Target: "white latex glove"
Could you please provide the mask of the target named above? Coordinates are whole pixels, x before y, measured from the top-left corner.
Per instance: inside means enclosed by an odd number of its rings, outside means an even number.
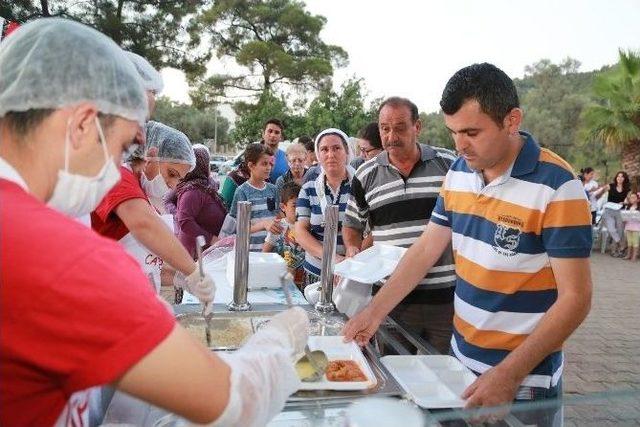
[[[303,352],[308,339],[309,319],[306,311],[299,307],[294,307],[274,316],[263,329],[268,329],[272,328],[276,331],[286,335],[289,346],[292,350],[292,356],[295,356]]]
[[[186,290],[197,298],[202,303],[205,305],[205,315],[209,311],[212,306],[215,294],[215,284],[210,275],[206,274],[202,278],[200,275],[199,270],[197,267],[191,274],[185,277],[183,273],[177,272],[174,278],[174,286],[177,288],[181,288]]]
[[[267,325],[252,336],[239,350],[232,354],[217,353],[231,368],[231,385],[229,401],[221,416],[211,425],[216,426],[263,426],[282,410],[287,398],[298,389],[300,382],[295,371],[292,355],[302,351],[307,340],[308,332],[308,317],[305,311],[297,306],[273,317]]]

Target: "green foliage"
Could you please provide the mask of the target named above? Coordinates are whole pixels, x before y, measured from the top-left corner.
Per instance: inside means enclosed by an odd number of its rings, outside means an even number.
[[[199,35],[195,33],[189,34],[183,27],[183,23],[194,17],[198,10],[207,0],[166,1],[154,0],[102,0],[69,2],[59,0],[39,1],[21,0],[7,3],[3,2],[0,8],[0,15],[12,20],[21,22],[40,17],[59,16],[75,20],[95,28],[110,37],[123,48],[134,52],[144,57],[157,68],[168,66],[180,69],[193,76],[205,73],[205,65],[211,55],[208,50],[198,55],[192,50],[188,50],[187,44],[199,42]]]
[[[189,137],[192,143],[203,143],[214,139],[216,123],[215,115],[212,109],[201,110],[189,105],[174,102],[164,97],[160,97],[157,101],[153,119],[162,122],[183,132]],[[228,146],[232,143],[228,135],[229,129],[229,121],[218,113],[217,122],[217,135],[218,147]]]
[[[574,146],[579,140],[577,133],[580,115],[589,98],[589,87],[593,78],[593,73],[578,73],[580,62],[568,57],[559,64],[554,64],[545,59],[525,68],[525,79],[516,81],[524,113],[522,128],[532,133],[541,145],[549,148],[558,154],[570,161],[574,155]]]
[[[294,130],[294,135],[299,136],[303,134],[313,135],[326,128],[333,127],[341,129],[348,135],[355,136],[361,128],[371,121],[376,120],[378,114],[372,115],[365,107],[363,83],[362,79],[350,79],[341,86],[340,93],[329,89],[324,89],[312,100],[303,117],[299,121],[301,125]]]
[[[311,88],[319,89],[329,86],[334,66],[346,65],[348,55],[342,48],[324,43],[319,35],[326,22],[325,17],[313,15],[306,11],[304,3],[293,0],[218,0],[204,10],[190,26],[189,34],[205,34],[211,41],[217,56],[233,59],[244,71],[237,74],[218,74],[205,79],[191,79],[196,88],[192,95],[200,102],[230,95],[229,91],[239,91],[244,95],[259,97],[266,92],[273,91],[276,86],[296,87],[300,91],[307,91]],[[190,44],[195,47],[197,43]]]
[[[420,120],[422,124],[422,128],[418,138],[419,142],[438,147],[447,148],[455,151],[455,146],[452,138],[449,133],[444,121],[444,116],[441,110],[439,113],[420,113]]]
[[[232,134],[232,139],[240,146],[260,139],[264,122],[268,119],[273,117],[281,119],[285,125],[285,138],[293,139],[305,134],[311,137],[327,127],[337,127],[354,137],[363,126],[377,118],[377,106],[373,108],[376,101],[367,109],[365,105],[365,90],[361,79],[351,79],[344,83],[338,91],[323,88],[307,107],[300,104],[296,106],[298,112],[294,113],[288,106],[284,97],[278,97],[268,92],[262,94],[257,104],[237,103],[234,108],[237,115],[236,126]]]
[[[600,75],[593,84],[593,92],[595,96],[595,102],[584,112],[585,128],[591,138],[601,140],[611,146],[621,146],[630,140],[640,139],[640,55],[632,52],[626,53],[620,50],[620,61],[614,69]]]
[[[288,109],[285,100],[276,96],[269,92],[265,92],[260,97],[256,104],[251,104],[242,102],[234,104],[234,110],[237,116],[234,129],[232,133],[232,138],[236,145],[242,147],[249,143],[259,141],[261,138],[264,122],[271,118],[277,118],[283,121],[285,125],[285,139],[289,133],[287,120],[288,114]]]
[[[619,62],[613,69],[599,75],[594,82],[593,86],[594,102],[584,112],[584,134],[590,142],[603,142],[607,147],[617,149],[622,155],[622,168],[633,176],[640,175],[640,53],[631,51],[625,52],[621,50],[619,54]]]

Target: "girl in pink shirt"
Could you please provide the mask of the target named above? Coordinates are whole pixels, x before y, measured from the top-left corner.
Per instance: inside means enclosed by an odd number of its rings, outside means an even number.
[[[626,259],[634,261],[637,260],[640,243],[640,220],[632,220],[625,223],[625,233],[629,249]],[[628,198],[628,205],[624,207],[626,210],[635,211],[640,211],[639,198],[640,193],[629,193]]]

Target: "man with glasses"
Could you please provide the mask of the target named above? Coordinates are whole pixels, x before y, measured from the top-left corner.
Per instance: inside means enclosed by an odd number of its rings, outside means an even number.
[[[359,152],[359,156],[350,162],[352,167],[357,170],[359,166],[375,157],[384,150],[383,149],[377,122],[371,122],[362,128],[358,133],[357,148]]]

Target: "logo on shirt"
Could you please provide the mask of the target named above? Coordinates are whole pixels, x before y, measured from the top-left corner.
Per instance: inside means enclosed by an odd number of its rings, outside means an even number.
[[[517,250],[520,240],[521,230],[524,225],[523,221],[515,217],[507,215],[499,215],[494,236],[494,240],[495,246],[492,246],[496,252],[504,256],[513,256],[517,255]]]

